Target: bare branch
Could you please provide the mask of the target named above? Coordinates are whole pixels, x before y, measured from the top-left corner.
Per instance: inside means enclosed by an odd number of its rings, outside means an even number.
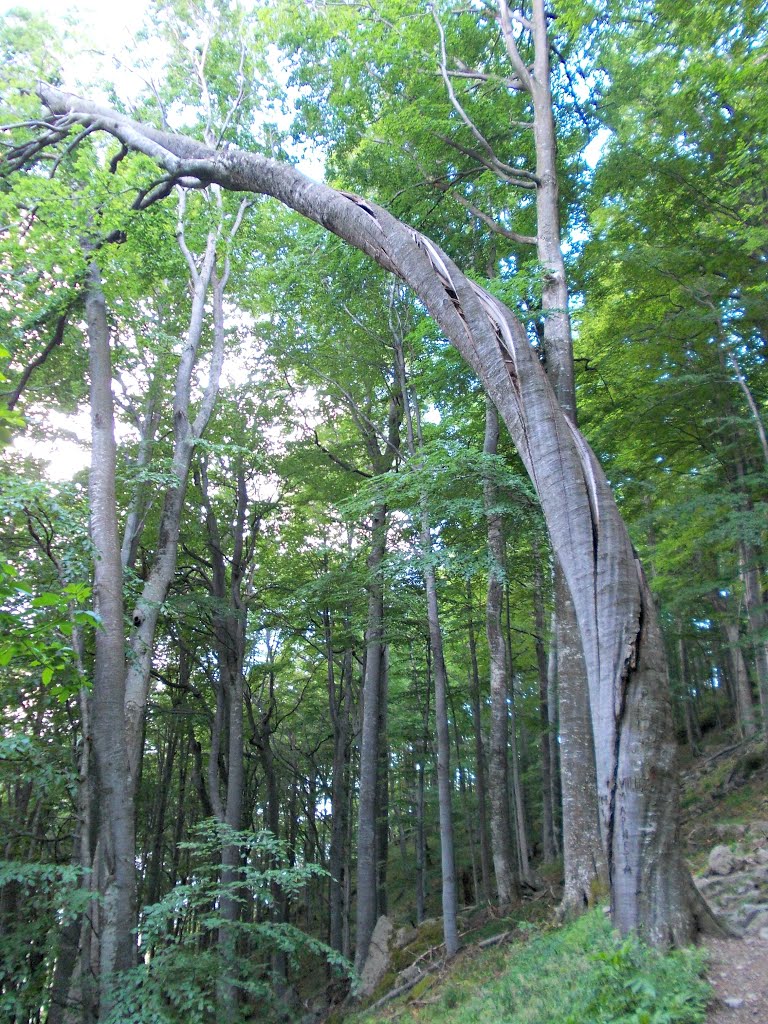
[[[193,256],[186,243],[185,228],[184,220],[186,208],[186,194],[182,187],[177,188],[178,209],[176,229],[176,237],[177,243],[186,261],[191,277],[196,284],[199,279],[199,276],[196,264]]]
[[[499,160],[494,155],[490,159],[478,150],[464,145],[446,135],[435,133],[436,137],[461,153],[475,160],[509,184],[520,188],[533,189],[538,185],[538,179],[535,174],[527,170],[509,165]]]
[[[530,71],[523,60],[514,37],[512,25],[512,19],[507,0],[498,0],[499,16],[499,22],[508,57],[516,74],[527,91],[531,94],[533,85]]]
[[[468,115],[456,96],[447,67],[447,56],[444,29],[436,12],[433,7],[432,12],[439,32],[441,53],[440,64],[440,70],[451,103],[464,123],[469,129],[482,148],[493,165],[509,172],[515,170],[498,159],[493,148],[479,129]]]
[[[523,235],[506,228],[467,199],[459,192],[451,188],[449,183],[438,179],[430,179],[430,183],[452,198],[489,227],[496,233],[501,235],[516,243],[530,245],[536,245],[538,241],[536,236]]]
[[[75,301],[58,319],[53,335],[43,350],[36,358],[32,360],[24,370],[17,386],[7,403],[7,409],[13,410],[25,388],[34,370],[44,364],[53,350],[62,343],[69,313],[74,305]]]
[[[241,41],[241,46],[238,73],[239,87],[238,94],[227,113],[222,126],[215,143],[215,148],[219,147],[233,119],[235,114],[239,109],[245,94],[245,82],[244,67],[246,51],[245,41]]]
[[[96,130],[94,126],[87,126],[71,141],[67,145],[55,160],[49,172],[49,177],[53,178],[56,172],[63,161],[69,154],[73,152],[82,141]]]

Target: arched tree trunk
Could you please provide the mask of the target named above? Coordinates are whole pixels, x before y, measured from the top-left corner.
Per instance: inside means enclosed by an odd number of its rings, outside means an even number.
[[[574,603],[589,681],[603,842],[607,851],[613,920],[624,932],[635,928],[656,944],[688,943],[711,918],[694,887],[677,845],[678,783],[667,671],[656,614],[641,568],[600,465],[578,429],[566,418],[519,321],[495,298],[467,278],[436,245],[377,206],[308,179],[293,167],[236,148],[214,151],[189,138],[172,135],[44,85],[39,93],[53,115],[54,138],[77,123],[109,131],[130,148],[143,152],[183,185],[217,182],[225,188],[270,195],[354,245],[401,278],[414,290],[439,326],[476,373],[504,419],[539,496],[554,551],[561,566]],[[35,155],[33,143],[12,159]]]

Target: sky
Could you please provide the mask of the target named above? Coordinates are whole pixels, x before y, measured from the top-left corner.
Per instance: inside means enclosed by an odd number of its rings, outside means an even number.
[[[0,0],[0,13],[4,13],[13,8],[24,8],[49,16],[52,21],[58,21],[73,11],[83,36],[84,49],[93,45],[119,51],[129,48],[131,37],[140,24],[147,6],[146,0],[129,0],[125,3],[118,3],[101,0],[79,0],[75,3],[70,0]]]
[[[51,21],[58,22],[71,13],[75,13],[75,22],[79,27],[79,37],[82,42],[82,52],[77,63],[77,74],[81,80],[97,76],[104,63],[109,67],[112,54],[130,53],[132,36],[141,23],[146,7],[144,0],[131,0],[127,3],[101,2],[94,0],[81,0],[76,4],[63,0],[23,0],[15,3],[8,0],[0,0],[0,16],[15,8],[25,8],[50,17]],[[87,410],[75,416],[48,412],[46,416],[49,426],[69,434],[47,442],[35,441],[29,435],[15,438],[14,446],[20,451],[48,462],[48,475],[53,479],[65,480],[90,463],[89,443],[90,425]]]
[[[80,50],[72,68],[72,79],[64,82],[64,87],[79,91],[86,89],[88,83],[106,78],[115,83],[121,96],[129,99],[134,89],[137,93],[144,85],[131,70],[131,55],[136,49],[134,34],[141,25],[148,5],[146,0],[129,0],[123,3],[106,0],[39,0],[0,0],[0,18],[13,8],[25,8],[49,17],[53,23],[74,18]],[[56,431],[68,434],[45,442],[22,435],[16,438],[14,446],[23,453],[48,462],[48,475],[53,479],[65,480],[88,465],[90,460],[89,444],[90,426],[88,411],[84,410],[72,417],[46,411],[44,415],[48,426]],[[310,154],[298,164],[304,172],[317,179],[322,179],[322,161],[319,155]],[[91,88],[87,94],[95,99],[107,100]]]

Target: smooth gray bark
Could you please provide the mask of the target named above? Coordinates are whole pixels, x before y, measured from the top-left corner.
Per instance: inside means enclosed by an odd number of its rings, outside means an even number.
[[[502,615],[505,569],[505,548],[502,519],[497,509],[497,489],[490,476],[486,476],[483,486],[484,504],[487,525],[489,570],[486,606],[486,631],[489,649],[490,667],[491,718],[489,762],[491,846],[498,900],[501,907],[508,906],[519,893],[512,848],[508,759],[509,715],[507,688],[508,677],[506,647],[502,630]],[[490,399],[486,399],[484,454],[496,455],[499,435],[498,415]]]
[[[455,861],[452,797],[453,789],[450,762],[450,741],[448,711],[448,679],[444,656],[442,631],[440,622],[436,572],[426,495],[422,493],[420,499],[419,530],[419,546],[423,565],[422,574],[426,590],[428,631],[434,678],[435,711],[438,763],[437,767],[439,823],[441,852],[441,887],[443,918],[443,936],[448,958],[456,954],[459,948],[458,925],[458,908]],[[418,464],[424,446],[417,398],[409,387],[401,338],[393,334],[397,373],[400,385],[406,425],[409,455]]]
[[[362,698],[363,706],[360,748],[360,774],[358,804],[356,939],[355,965],[357,970],[361,971],[366,959],[376,921],[377,897],[376,816],[377,779],[379,760],[379,700],[383,662],[384,605],[381,572],[386,546],[386,506],[382,504],[375,509],[371,522],[371,547],[367,561],[369,574],[368,589],[368,622],[366,632],[366,656]]]
[[[114,1000],[118,973],[131,967],[134,959],[135,839],[133,798],[126,784],[128,769],[125,723],[125,633],[123,615],[122,576],[115,493],[116,456],[110,343],[105,302],[98,265],[92,261],[87,274],[86,310],[88,330],[91,410],[90,532],[94,553],[93,602],[101,626],[96,630],[91,715],[92,739],[96,768],[100,840],[103,868],[99,914],[98,1019],[105,1018]]]
[[[247,604],[252,582],[249,567],[252,563],[254,535],[258,527],[258,516],[249,521],[247,517],[249,502],[243,469],[238,466],[235,473],[235,518],[232,530],[233,543],[228,574],[222,532],[210,497],[206,463],[204,459],[197,480],[200,486],[206,517],[207,543],[212,571],[210,585],[214,606],[212,617],[217,663],[216,696],[217,704],[209,765],[210,800],[218,819],[229,829],[237,831],[242,827],[244,776],[244,740],[243,731],[244,685],[243,671],[246,643]],[[235,926],[240,915],[240,902],[232,891],[240,876],[240,851],[237,845],[224,841],[221,848],[221,883],[224,890],[218,908],[225,923],[220,926],[217,938],[220,954],[230,977],[237,973]],[[225,1024],[236,1018],[239,993],[232,981],[220,981],[217,987],[218,1009]],[[226,738],[227,770],[225,795],[222,799],[219,775],[219,762],[222,735]]]
[[[225,349],[226,333],[224,326],[223,297],[229,273],[228,262],[220,277],[216,271],[216,251],[220,238],[220,228],[209,232],[199,268],[183,240],[181,212],[177,237],[186,255],[192,286],[192,307],[189,324],[177,370],[173,400],[173,426],[174,442],[170,473],[173,481],[165,492],[153,562],[132,617],[134,629],[130,639],[130,655],[126,684],[126,720],[131,784],[135,787],[138,777],[155,634],[162,607],[171,584],[176,567],[181,518],[195,443],[201,438],[210,420],[217,396]],[[207,385],[197,413],[192,418],[191,405],[192,381],[205,320],[205,304],[210,293],[213,307],[214,337]]]
[[[564,862],[564,888],[561,912],[566,916],[574,915],[604,899],[608,885],[607,864],[601,840],[600,820],[595,770],[595,759],[589,693],[584,694],[581,684],[586,672],[580,639],[573,627],[575,620],[571,598],[562,573],[555,573],[557,615],[555,643],[557,652],[558,712],[560,734],[567,738],[560,745],[560,769],[562,800],[562,827]]]
[[[365,640],[366,652],[362,700],[362,722],[360,742],[360,775],[358,805],[356,934],[355,968],[362,972],[376,922],[379,899],[379,878],[377,854],[377,810],[380,794],[379,784],[381,723],[380,701],[385,669],[384,616],[384,588],[382,574],[387,544],[387,507],[383,500],[374,510],[371,519],[371,545],[367,561],[368,614]],[[399,394],[392,394],[389,401],[386,436],[382,450],[371,422],[357,418],[367,450],[373,475],[380,476],[389,471],[399,450],[403,406]]]
[[[541,727],[539,746],[542,810],[542,858],[546,864],[554,858],[556,850],[554,831],[554,818],[552,801],[551,760],[550,746],[553,738],[550,733],[550,727],[548,701],[548,674],[549,664],[544,642],[545,626],[544,596],[543,589],[543,574],[541,570],[541,555],[538,543],[534,545],[534,592],[535,640],[539,690],[539,716]]]
[[[467,582],[467,625],[470,655],[472,716],[475,747],[476,780],[478,825],[480,848],[481,876],[481,897],[485,902],[491,898],[491,859],[487,811],[487,789],[484,738],[483,740],[480,688],[480,679],[477,655],[477,648],[472,606],[472,592],[471,581]]]
[[[580,906],[591,904],[607,886],[607,865],[597,821],[597,781],[590,714],[585,713],[590,706],[588,671],[583,652],[575,606],[556,558],[554,574],[555,613],[560,647],[558,689],[560,704],[560,734],[563,751],[561,785],[563,806],[567,803],[567,839],[564,843],[565,880],[564,909],[572,913]],[[556,130],[551,83],[550,52],[547,17],[544,0],[533,0],[532,9],[534,60],[533,72],[520,79],[532,98],[536,163],[537,254],[543,270],[542,294],[543,340],[547,373],[561,409],[575,427],[577,416],[568,280],[561,240]],[[507,28],[503,31],[511,61],[520,70],[519,54]]]
[[[348,913],[344,898],[349,826],[348,811],[352,696],[353,650],[349,646],[344,650],[340,686],[336,682],[334,667],[330,611],[326,608],[323,612],[326,652],[329,708],[333,730],[333,760],[331,784],[331,835],[329,853],[329,944],[340,953],[343,949],[344,916]]]
[[[655,944],[686,943],[710,920],[680,855],[677,834],[679,792],[667,672],[656,614],[643,573],[599,463],[580,432],[564,414],[518,319],[495,298],[465,277],[439,247],[374,204],[310,180],[293,167],[233,147],[215,152],[193,139],[169,134],[46,85],[38,91],[52,115],[54,132],[78,124],[107,130],[130,148],[144,153],[184,185],[213,181],[229,189],[270,195],[341,237],[405,280],[478,376],[505,421],[538,494],[554,550],[573,598],[589,681],[603,841],[609,865],[613,920],[625,932],[636,928]]]

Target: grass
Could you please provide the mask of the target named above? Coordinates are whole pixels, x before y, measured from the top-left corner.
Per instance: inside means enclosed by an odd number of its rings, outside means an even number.
[[[631,938],[622,940],[613,930],[601,910],[591,912],[563,929],[548,931],[504,949],[467,951],[441,985],[422,994],[427,997],[411,1003],[393,1004],[378,1015],[360,1015],[360,1023],[394,1019],[422,1024],[556,1024],[699,1024],[704,1021],[709,988],[702,978],[704,959],[699,951],[683,950],[664,956]]]

